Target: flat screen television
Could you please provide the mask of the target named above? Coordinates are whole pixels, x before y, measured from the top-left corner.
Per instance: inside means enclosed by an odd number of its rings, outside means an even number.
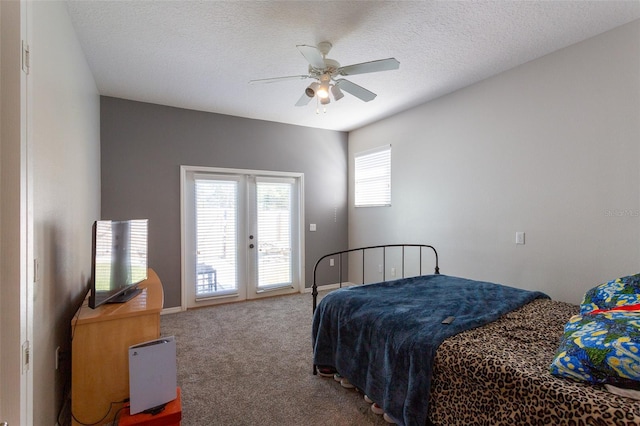
[[[134,297],[142,291],[136,287],[147,278],[148,262],[148,219],[143,219],[113,221],[109,220],[96,220],[93,225],[92,250],[92,267],[90,285],[89,307],[93,309],[105,303],[123,303]]]

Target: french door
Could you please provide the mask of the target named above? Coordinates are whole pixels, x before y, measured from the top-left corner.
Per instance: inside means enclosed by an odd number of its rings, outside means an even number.
[[[181,171],[182,175],[183,249],[183,308],[188,308],[300,291],[302,271],[302,174],[221,169],[182,166]]]

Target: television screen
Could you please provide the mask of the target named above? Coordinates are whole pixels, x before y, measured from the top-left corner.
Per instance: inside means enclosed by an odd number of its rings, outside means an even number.
[[[91,294],[89,304],[92,309],[104,303],[120,303],[128,300],[136,295],[136,285],[147,278],[147,270],[148,266],[147,255],[148,220],[144,219],[119,221],[101,220],[94,223],[93,232]]]

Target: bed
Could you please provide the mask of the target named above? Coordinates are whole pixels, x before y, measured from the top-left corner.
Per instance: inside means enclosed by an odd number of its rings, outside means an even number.
[[[640,401],[612,393],[603,386],[580,382],[550,374],[550,369],[568,320],[580,312],[581,306],[551,300],[545,294],[487,282],[470,280],[439,274],[437,251],[432,246],[415,244],[395,244],[354,249],[329,254],[319,259],[314,269],[312,330],[314,373],[321,368],[335,370],[382,408],[389,420],[401,425],[634,425],[640,425]],[[316,276],[319,265],[328,258],[338,259],[341,288],[343,256],[361,256],[363,285],[344,287],[326,294],[318,304]],[[389,250],[401,250],[401,277],[382,281],[364,285],[365,253],[370,252],[382,253],[382,265]],[[406,251],[419,250],[419,267],[415,276],[404,277]],[[421,275],[425,250],[433,253],[435,260],[434,275]],[[454,317],[450,323],[442,324],[447,317]]]

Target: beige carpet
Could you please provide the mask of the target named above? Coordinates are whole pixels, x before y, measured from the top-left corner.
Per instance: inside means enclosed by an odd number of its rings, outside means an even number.
[[[183,426],[209,425],[388,425],[380,416],[374,414],[359,392],[343,388],[332,379],[312,375],[311,319],[312,321],[311,294],[297,294],[186,311],[161,317],[161,332],[163,336],[175,335],[177,344],[178,383],[182,390]]]

